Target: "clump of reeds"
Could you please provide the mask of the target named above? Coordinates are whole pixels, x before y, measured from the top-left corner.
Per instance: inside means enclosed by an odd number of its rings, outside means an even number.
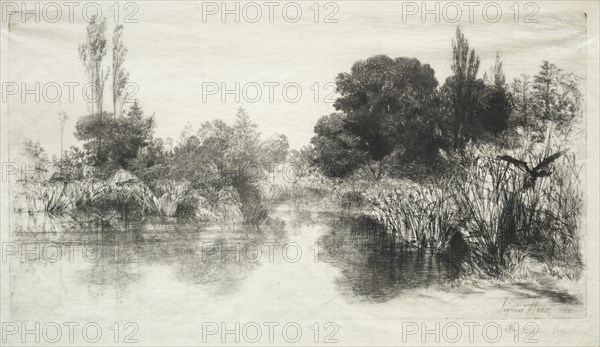
[[[63,213],[68,211],[73,208],[71,201],[66,193],[66,187],[64,186],[50,185],[45,188],[42,195],[42,199],[44,206],[44,211],[52,213]]]
[[[577,277],[582,266],[580,251],[579,223],[581,215],[582,201],[579,185],[579,170],[575,164],[575,156],[571,153],[559,159],[553,164],[552,173],[547,177],[538,178],[533,185],[525,184],[529,174],[505,162],[490,158],[482,157],[472,161],[465,167],[465,175],[454,187],[454,195],[459,213],[459,224],[464,232],[469,251],[469,265],[493,277],[511,276],[528,257],[546,264],[550,268],[557,266],[574,269],[568,277]],[[528,153],[527,160],[533,163],[539,162],[550,153],[555,153],[559,150],[548,146],[542,153]]]
[[[532,256],[547,265],[550,270],[561,269],[554,271],[561,276],[573,279],[579,278],[583,266],[580,249],[581,239],[580,230],[583,205],[583,193],[580,187],[580,174],[583,167],[577,163],[574,153],[568,153],[555,166],[551,176],[537,183],[535,188],[537,192],[535,201],[536,212],[533,216],[532,227],[524,242]]]
[[[389,191],[382,191],[377,194],[368,196],[370,202],[373,207],[373,215],[380,222],[397,238],[401,241],[415,246],[419,248],[430,248],[434,250],[444,249],[456,231],[453,224],[456,211],[451,199],[449,189],[441,189],[431,186],[422,187],[415,185],[408,190],[396,189]]]
[[[151,209],[160,215],[169,216],[184,216],[182,215],[190,216],[195,214],[200,204],[202,199],[194,190],[189,183],[185,182],[163,181],[158,181],[153,186],[152,206]]]
[[[27,206],[27,212],[31,213],[36,212],[46,212],[58,214],[67,212],[75,208],[69,196],[65,185],[61,183],[45,183],[47,184],[29,182],[22,185],[19,191],[16,195],[16,199],[24,199]]]
[[[514,245],[515,236],[521,226],[520,212],[522,209],[517,190],[521,181],[518,174],[512,169],[493,159],[479,158],[466,165],[465,175],[462,179],[453,182],[453,196],[457,209],[457,221],[464,234],[468,247],[468,257],[469,263],[473,268],[493,277],[498,277],[511,272],[520,264],[524,256]]]
[[[402,235],[405,234],[405,228],[404,219],[402,213],[402,201],[404,196],[400,190],[394,190],[390,192],[384,191],[379,192],[375,195],[371,193],[367,197],[373,208],[372,213],[376,220],[378,220],[394,237],[398,237],[404,239]]]
[[[83,181],[77,181],[69,182],[67,186],[68,195],[77,209],[84,209],[88,207],[92,207],[100,200],[104,193],[108,189],[108,185],[105,182],[93,180],[85,180]]]
[[[441,184],[424,186],[414,185],[397,188],[379,186],[365,193],[372,207],[372,215],[399,241],[421,248],[427,247],[437,250],[444,250],[458,232],[466,244],[465,265],[474,271],[494,278],[512,276],[528,258],[544,263],[550,273],[573,279],[581,275],[580,237],[579,233],[582,208],[579,174],[582,168],[576,164],[574,153],[567,154],[554,163],[551,174],[547,177],[538,178],[533,186],[525,184],[529,174],[513,165],[495,158],[497,150],[487,147],[478,149],[464,159],[462,172]],[[532,163],[540,162],[549,153],[556,153],[561,149],[548,146],[542,151],[538,148],[528,148],[519,156]]]

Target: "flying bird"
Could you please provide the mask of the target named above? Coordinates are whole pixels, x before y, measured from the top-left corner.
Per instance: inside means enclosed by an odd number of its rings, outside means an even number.
[[[528,177],[525,182],[524,188],[528,188],[533,187],[537,179],[542,177],[546,177],[552,174],[551,168],[551,164],[560,157],[565,154],[568,150],[568,149],[553,154],[543,159],[536,167],[530,168],[528,163],[514,158],[508,155],[497,156],[497,159],[505,161],[516,166],[528,174]]]

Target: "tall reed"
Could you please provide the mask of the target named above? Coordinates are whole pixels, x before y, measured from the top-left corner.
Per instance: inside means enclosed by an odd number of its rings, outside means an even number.
[[[422,187],[415,184],[409,191],[398,189],[379,192],[375,195],[371,194],[367,196],[373,208],[372,213],[395,237],[404,242],[423,248],[429,247],[436,250],[445,249],[456,230],[453,226],[456,210],[451,200],[450,191],[446,188],[442,189],[431,186]]]

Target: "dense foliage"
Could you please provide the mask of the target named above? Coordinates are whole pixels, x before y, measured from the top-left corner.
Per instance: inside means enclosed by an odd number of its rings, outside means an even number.
[[[77,122],[75,135],[78,140],[85,141],[84,150],[88,152],[94,166],[101,169],[100,174],[108,175],[118,168],[129,169],[133,160],[137,158],[140,151],[152,142],[152,133],[154,126],[154,119],[150,117],[144,117],[141,107],[135,102],[125,117],[116,117],[112,114],[105,112],[101,114],[94,114],[81,117]]]
[[[482,78],[478,77],[480,60],[458,27],[452,45],[452,73],[440,87],[431,67],[413,58],[390,58],[382,55],[355,62],[349,73],[340,73],[336,80],[337,90],[340,95],[334,105],[337,112],[322,117],[314,127],[315,135],[312,139],[312,162],[327,177],[346,177],[369,172],[371,177],[381,179],[384,175],[400,177],[426,176],[442,167],[459,165],[466,146],[471,143],[514,145],[512,138],[517,127],[524,127],[537,133],[537,138],[541,140],[550,122],[560,127],[569,126],[580,110],[581,93],[578,88],[579,79],[571,74],[566,74],[545,60],[532,80],[527,75],[515,80],[511,85],[507,85],[499,55],[497,55],[494,66]]]

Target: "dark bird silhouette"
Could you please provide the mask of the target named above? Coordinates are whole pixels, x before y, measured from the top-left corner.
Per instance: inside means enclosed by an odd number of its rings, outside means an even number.
[[[508,155],[497,156],[497,159],[503,160],[516,166],[528,174],[528,176],[525,181],[524,188],[528,188],[533,187],[537,179],[542,177],[546,177],[552,174],[551,165],[553,162],[566,153],[568,149],[555,153],[543,159],[536,167],[530,168],[528,163],[514,158]]]

